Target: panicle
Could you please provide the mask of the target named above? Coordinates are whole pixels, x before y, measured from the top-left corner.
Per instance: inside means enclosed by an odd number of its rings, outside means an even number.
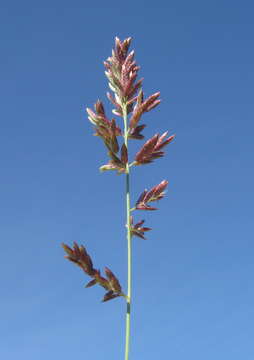
[[[62,246],[67,254],[65,257],[66,258],[80,267],[89,276],[93,279],[87,283],[86,288],[91,287],[98,284],[104,288],[107,292],[104,297],[102,301],[107,301],[116,297],[125,296],[123,292],[120,284],[117,278],[109,268],[105,268],[105,272],[107,279],[100,275],[100,271],[94,268],[91,258],[88,254],[84,246],[83,245],[79,246],[75,241],[72,248],[67,245],[63,243]]]
[[[160,102],[159,97],[161,92],[156,92],[145,99],[143,91],[141,87],[143,79],[137,79],[140,67],[136,63],[134,50],[129,52],[131,41],[130,37],[122,41],[116,36],[115,45],[112,54],[104,63],[106,69],[105,73],[109,81],[109,86],[113,93],[107,92],[107,97],[114,106],[113,113],[118,116],[123,117],[124,112],[127,110],[127,115],[131,114],[129,118],[129,123],[126,136],[130,139],[135,139],[140,140],[144,138],[142,132],[146,126],[145,124],[139,124],[140,119],[144,113],[149,111],[156,107]],[[94,106],[94,111],[87,107],[88,119],[95,127],[95,135],[100,137],[108,150],[109,159],[108,163],[100,167],[100,171],[116,170],[118,174],[126,173],[126,167],[128,160],[128,152],[125,145],[119,147],[118,138],[120,135],[124,136],[121,129],[116,123],[115,119],[109,119],[106,115],[104,105],[99,99]],[[163,136],[157,139],[158,143],[154,143],[155,139],[150,139],[136,156],[135,165],[138,165],[152,162],[155,158],[163,156],[164,152],[158,150],[166,145],[167,141],[162,143]],[[117,154],[121,148],[121,155]]]

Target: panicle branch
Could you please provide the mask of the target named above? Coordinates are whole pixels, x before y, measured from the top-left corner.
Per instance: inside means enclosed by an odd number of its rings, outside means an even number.
[[[142,220],[135,224],[135,225],[133,224],[134,220],[133,221],[133,216],[131,216],[131,234],[132,236],[136,236],[143,239],[146,239],[144,235],[145,232],[152,230],[151,228],[141,226],[144,224],[145,220]]]
[[[104,297],[102,301],[104,302],[120,296],[125,296],[123,292],[120,284],[117,278],[109,268],[105,267],[105,273],[107,278],[101,276],[100,271],[94,268],[91,258],[83,245],[79,246],[75,241],[72,248],[67,245],[63,243],[62,246],[67,254],[65,258],[74,263],[82,269],[88,276],[92,277],[92,280],[88,282],[86,286],[87,288],[92,286],[98,284],[104,288],[107,292]]]
[[[167,131],[160,136],[159,134],[156,134],[144,144],[140,151],[136,154],[135,159],[135,165],[142,165],[147,164],[152,162],[156,159],[164,156],[164,152],[160,150],[163,148],[167,145],[173,140],[175,136],[173,135],[164,140],[168,133]]]
[[[138,210],[157,210],[157,208],[153,207],[152,207],[148,204],[151,202],[157,201],[163,198],[165,194],[165,190],[168,184],[168,180],[163,180],[163,181],[149,190],[144,190],[141,194],[136,203],[135,209]]]

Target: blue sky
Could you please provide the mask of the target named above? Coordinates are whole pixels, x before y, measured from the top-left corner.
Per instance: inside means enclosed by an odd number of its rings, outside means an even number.
[[[103,146],[93,133],[84,110],[99,98],[106,102],[107,83],[102,63],[110,54],[115,35],[121,38],[132,36],[137,62],[141,65],[140,76],[144,77],[144,91],[146,96],[161,90],[162,105],[145,116],[147,139],[157,132],[176,133],[176,140],[167,148],[167,156],[148,166],[132,170],[133,201],[144,188],[153,186],[165,178],[169,180],[168,196],[159,203],[160,210],[151,214],[143,213],[147,225],[153,228],[145,242],[135,237],[133,247],[133,309],[131,359],[252,360],[254,356],[253,335],[254,312],[253,259],[253,131],[253,58],[253,1],[134,1],[122,2],[50,1],[41,2],[27,1],[1,1],[1,108],[0,156],[1,160],[0,194],[1,248],[0,356],[6,360],[27,360],[85,358],[117,360],[123,358],[125,305],[121,298],[104,304],[99,302],[104,292],[98,287],[83,289],[89,279],[62,257],[61,241],[71,244],[74,240],[85,244],[97,267],[110,266],[126,289],[126,249],[123,193],[124,178],[111,173],[100,174],[98,168],[107,161]],[[106,103],[108,115],[112,108]],[[133,153],[141,144],[135,143]]]

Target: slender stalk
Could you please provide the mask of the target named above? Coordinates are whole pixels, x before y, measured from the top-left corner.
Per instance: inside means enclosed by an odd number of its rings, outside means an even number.
[[[129,360],[130,338],[130,323],[131,301],[131,296],[132,274],[132,252],[131,235],[130,212],[130,181],[129,162],[126,165],[126,206],[127,224],[126,222],[127,228],[127,233],[128,255],[128,279],[127,302],[126,317],[125,352],[125,360]],[[123,103],[123,108],[124,130],[124,141],[128,151],[128,135],[127,112],[127,105]]]

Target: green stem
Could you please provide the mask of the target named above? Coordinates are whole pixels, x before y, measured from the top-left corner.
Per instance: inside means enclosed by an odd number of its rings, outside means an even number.
[[[129,360],[130,338],[130,322],[131,302],[131,277],[132,267],[131,265],[132,261],[131,254],[132,256],[131,245],[131,235],[130,212],[130,181],[129,166],[129,162],[126,165],[126,203],[127,225],[127,233],[128,255],[128,279],[127,302],[126,319],[125,350],[125,360]],[[128,139],[127,108],[126,104],[123,104],[123,108],[124,130],[124,141],[128,151]]]

